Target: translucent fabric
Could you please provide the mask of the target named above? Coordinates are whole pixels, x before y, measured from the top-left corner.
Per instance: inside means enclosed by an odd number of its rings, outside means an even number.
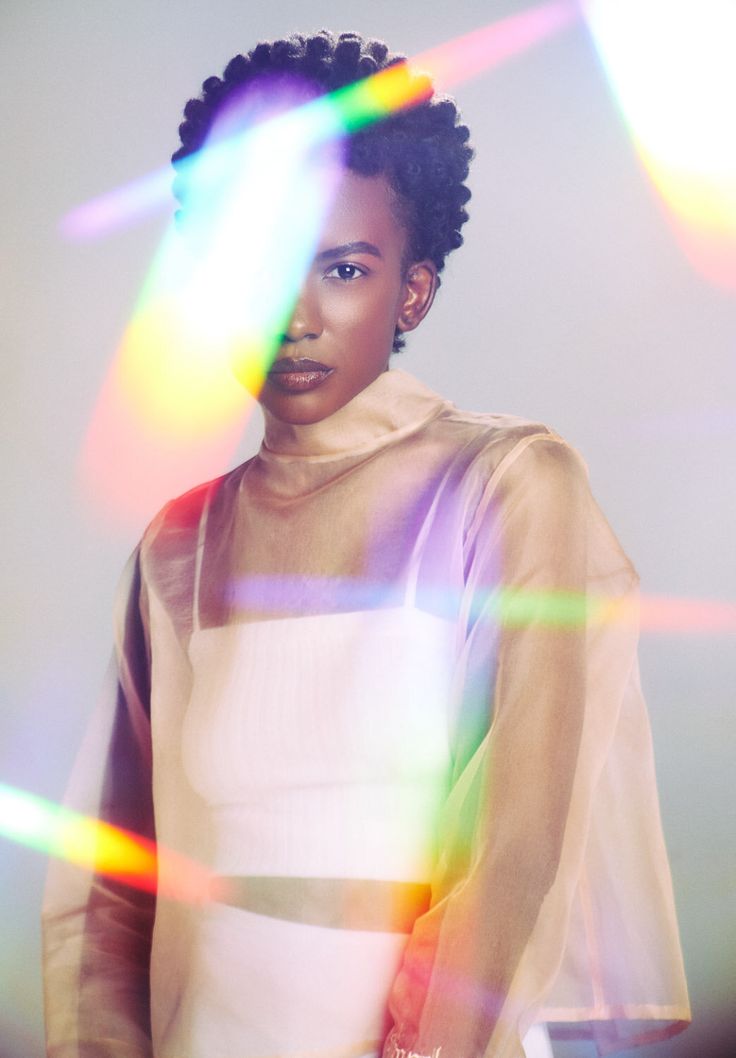
[[[551,1035],[588,1035],[604,1054],[669,1035],[690,1018],[667,859],[660,826],[649,726],[637,675],[636,575],[591,496],[584,466],[576,453],[545,426],[509,417],[460,412],[404,372],[391,369],[327,421],[297,428],[267,418],[265,443],[253,460],[168,505],[149,526],[119,589],[115,669],[76,766],[68,798],[71,806],[155,839],[232,882],[227,900],[205,892],[187,902],[151,896],[59,862],[51,867],[43,914],[48,1053],[53,1058],[342,1058],[382,1051],[384,1058],[523,1058],[522,1040],[534,1023],[547,1022]]]

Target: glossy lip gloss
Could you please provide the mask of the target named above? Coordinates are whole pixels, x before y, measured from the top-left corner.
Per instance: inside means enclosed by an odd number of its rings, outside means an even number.
[[[305,358],[294,359],[288,358],[280,358],[274,362],[267,376],[269,383],[285,393],[297,393],[310,391],[320,385],[333,373],[335,369],[316,361]]]

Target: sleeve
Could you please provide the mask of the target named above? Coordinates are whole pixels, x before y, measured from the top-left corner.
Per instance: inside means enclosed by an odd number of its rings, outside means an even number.
[[[44,990],[48,1058],[152,1058],[148,967],[156,896],[59,859],[51,863],[47,880],[42,917]],[[78,756],[65,800],[65,806],[153,840],[150,716],[150,662],[145,589],[141,581],[139,551],[129,561],[119,587],[116,609],[116,645],[105,687]]]
[[[593,792],[616,725],[619,703],[635,657],[636,629],[631,620],[586,626],[591,573],[599,558],[591,553],[591,497],[583,464],[568,446],[550,435],[535,435],[517,443],[493,474],[467,535],[467,629],[460,664],[462,691],[455,771],[441,826],[440,854],[429,911],[416,921],[389,1003],[394,1025],[384,1047],[384,1058],[523,1058],[522,1037],[535,1021],[562,959],[570,908],[581,866]],[[635,574],[617,545],[601,565],[595,591],[626,597],[635,587]]]

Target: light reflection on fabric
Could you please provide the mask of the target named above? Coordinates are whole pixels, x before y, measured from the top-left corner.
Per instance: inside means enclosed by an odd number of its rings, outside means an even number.
[[[644,632],[671,634],[715,634],[736,632],[736,602],[644,595],[637,602],[560,590],[532,591],[506,586],[478,595],[471,616],[493,621],[500,626],[513,628],[536,624],[557,628],[636,621]],[[326,602],[337,611],[354,611],[385,606],[395,586],[358,578],[287,577],[259,575],[240,578],[231,586],[228,600],[233,608],[273,615],[294,616],[324,610]],[[438,585],[423,588],[419,606],[454,621],[461,608],[462,600]]]

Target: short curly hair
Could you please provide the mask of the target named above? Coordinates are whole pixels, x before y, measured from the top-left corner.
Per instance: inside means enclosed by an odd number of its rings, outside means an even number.
[[[437,96],[428,83],[428,95],[422,101],[355,132],[347,139],[345,160],[348,168],[364,176],[384,176],[395,194],[399,217],[407,233],[407,264],[429,258],[441,273],[448,253],[462,245],[461,226],[469,219],[465,207],[472,194],[465,184],[473,151],[468,142],[470,136],[451,97]],[[203,82],[201,97],[187,101],[179,131],[181,145],[172,156],[174,166],[198,151],[203,145],[217,115],[232,95],[258,79],[296,74],[317,95],[329,93],[405,60],[403,55],[391,53],[385,43],[350,32],[337,36],[325,29],[311,36],[295,34],[286,39],[260,43],[246,55],[238,54],[227,64],[221,78],[213,76]],[[403,346],[402,336],[397,333],[394,344],[395,351]]]

